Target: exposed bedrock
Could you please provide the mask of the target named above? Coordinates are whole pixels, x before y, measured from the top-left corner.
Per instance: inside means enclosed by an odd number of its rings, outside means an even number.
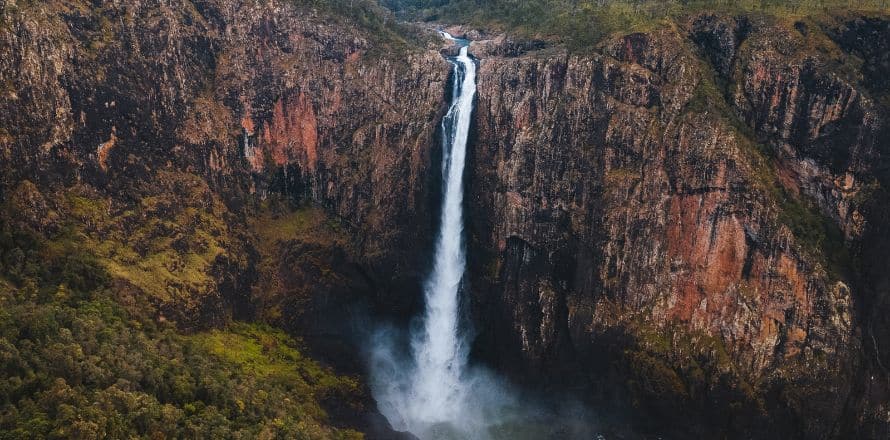
[[[854,48],[844,46],[841,36],[859,21],[819,26],[810,23],[780,24],[764,20],[702,15],[675,29],[622,36],[604,43],[594,55],[580,56],[547,49],[517,57],[482,54],[474,154],[469,199],[473,291],[481,332],[476,351],[507,371],[567,386],[589,383],[588,393],[605,405],[619,401],[643,411],[656,426],[677,419],[677,434],[708,426],[748,436],[825,438],[852,433],[874,437],[887,430],[887,410],[880,401],[887,384],[881,346],[863,348],[864,337],[886,329],[869,304],[884,304],[880,281],[860,270],[879,263],[858,264],[863,255],[885,252],[871,242],[884,229],[879,206],[886,117],[877,98],[860,84],[862,72],[851,67]],[[870,413],[854,425],[842,423],[858,407]]]

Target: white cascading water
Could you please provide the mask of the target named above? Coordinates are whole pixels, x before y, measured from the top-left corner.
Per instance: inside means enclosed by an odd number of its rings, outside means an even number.
[[[400,357],[396,343],[384,336],[377,336],[384,341],[374,341],[371,359],[372,385],[382,413],[387,417],[396,429],[407,430],[424,439],[443,437],[432,433],[443,426],[453,431],[465,420],[468,406],[467,401],[470,380],[466,375],[468,344],[461,331],[460,308],[460,288],[465,269],[465,251],[462,237],[463,227],[463,177],[468,136],[476,90],[476,66],[468,54],[468,41],[457,39],[443,32],[444,37],[460,45],[459,55],[448,60],[454,65],[454,75],[452,103],[442,122],[443,144],[443,195],[440,227],[436,241],[433,270],[425,284],[426,309],[421,324],[411,335],[411,360]]]
[[[466,266],[463,232],[463,176],[476,84],[476,65],[468,54],[468,41],[454,38],[443,31],[443,37],[460,45],[459,55],[448,60],[454,65],[452,103],[442,123],[443,143],[443,196],[439,231],[436,240],[433,270],[425,284],[426,309],[422,319],[409,336],[410,350],[398,330],[380,325],[368,343],[372,390],[380,411],[397,430],[410,432],[422,440],[535,440],[543,438],[595,438],[588,431],[572,431],[572,426],[588,417],[572,408],[563,417],[519,396],[514,388],[484,368],[468,366],[469,338],[461,320],[461,285]]]
[[[466,392],[462,380],[467,358],[467,345],[462,339],[460,329],[459,291],[465,268],[465,252],[462,238],[463,226],[462,200],[463,196],[463,176],[468,136],[476,89],[474,61],[468,57],[468,44],[443,33],[446,38],[463,43],[458,56],[453,59],[455,77],[452,104],[443,121],[443,174],[444,190],[439,234],[437,238],[433,271],[426,284],[426,307],[422,331],[411,341],[416,368],[412,382],[413,400],[409,418],[424,425],[453,419],[462,407]]]

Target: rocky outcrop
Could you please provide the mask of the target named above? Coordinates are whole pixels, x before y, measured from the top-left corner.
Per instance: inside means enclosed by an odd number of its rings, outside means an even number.
[[[746,16],[732,17],[710,14],[703,14],[693,18],[690,28],[690,39],[698,45],[707,59],[718,73],[725,77],[732,77],[737,55],[737,51],[750,32],[750,22]]]
[[[428,170],[436,154],[434,141],[450,68],[434,47],[380,24],[373,11],[365,11],[363,24],[349,24],[351,16],[334,10],[338,4],[312,9],[289,2],[183,1],[162,5],[146,1],[96,6],[88,2],[59,4],[12,3],[5,6],[0,31],[1,71],[5,84],[0,106],[5,118],[0,138],[5,181],[10,187],[23,176],[47,187],[83,182],[125,199],[133,196],[121,181],[163,179],[157,170],[178,169],[204,178],[231,208],[242,211],[247,201],[275,191],[318,202],[361,232],[362,263],[374,276],[383,309],[411,310],[417,301],[398,292],[418,290],[433,215],[435,182]],[[366,2],[358,2],[355,7],[372,7]]]
[[[844,256],[844,241],[858,238],[867,227],[856,201],[870,172],[862,166],[875,158],[878,117],[854,84],[828,67],[839,60],[810,55],[816,45],[834,45],[829,39],[771,23],[703,16],[692,19],[688,36],[671,30],[629,35],[607,42],[596,55],[581,56],[543,51],[520,57],[500,57],[489,49],[481,61],[476,142],[471,190],[473,282],[481,329],[479,354],[500,348],[492,361],[519,374],[591,383],[610,401],[625,394],[629,404],[669,418],[679,411],[740,435],[767,436],[800,432],[811,438],[831,437],[857,384],[859,347],[854,276]],[[782,47],[776,34],[798,37],[797,46]],[[663,407],[658,401],[687,402]],[[607,390],[617,381],[620,391]]]

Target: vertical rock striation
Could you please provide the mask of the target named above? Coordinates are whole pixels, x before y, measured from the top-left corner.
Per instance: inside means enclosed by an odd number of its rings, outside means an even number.
[[[495,50],[482,58],[471,201],[475,287],[481,333],[478,352],[518,374],[576,383],[584,380],[608,402],[626,394],[627,404],[670,419],[680,412],[742,436],[803,433],[816,439],[834,435],[850,401],[859,398],[860,344],[856,289],[860,289],[848,252],[869,229],[861,204],[880,154],[881,116],[856,84],[856,73],[841,65],[848,57],[821,30],[757,20],[704,15],[692,18],[685,27],[613,38],[590,55],[569,55],[555,48],[500,58]],[[696,432],[696,422],[677,426],[679,432]]]
[[[47,186],[85,182],[117,197],[125,207],[134,194],[127,182],[161,180],[158,170],[175,169],[203,177],[232,209],[239,212],[252,197],[278,192],[323,205],[354,228],[360,237],[361,263],[373,277],[381,303],[402,312],[417,306],[415,299],[398,293],[417,288],[423,275],[423,247],[431,242],[435,185],[428,169],[437,153],[433,139],[443,107],[449,67],[432,46],[428,48],[389,28],[372,28],[374,16],[359,24],[324,7],[311,8],[287,1],[266,2],[219,0],[200,2],[183,0],[162,4],[139,1],[120,4],[14,2],[4,6],[0,40],[0,72],[4,88],[0,101],[3,118],[0,145],[6,187],[25,177]]]

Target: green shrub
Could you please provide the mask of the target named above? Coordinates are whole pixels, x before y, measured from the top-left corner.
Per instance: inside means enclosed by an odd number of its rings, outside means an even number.
[[[107,232],[105,242],[120,239],[115,245],[122,250],[130,238],[154,243],[151,230],[164,218],[156,212],[166,201],[144,198],[142,205],[117,217],[107,216],[104,204],[77,196],[52,201],[51,206],[64,206],[74,219],[49,236],[33,230],[12,211],[0,205],[0,415],[0,440],[12,439],[175,438],[226,438],[357,439],[363,436],[353,430],[333,428],[323,404],[336,395],[336,401],[348,405],[362,393],[355,379],[336,375],[301,353],[297,343],[283,332],[261,325],[234,323],[227,328],[193,334],[183,334],[166,321],[156,321],[152,314],[139,315],[118,303],[111,279],[107,261],[118,254],[107,254],[97,230]],[[215,205],[207,212],[187,208],[174,212],[201,226],[191,235],[203,237],[213,248],[213,231],[221,230],[219,207]],[[135,234],[120,234],[121,223],[139,229]],[[89,223],[93,231],[87,234],[82,223]]]
[[[125,310],[98,292],[92,298],[68,304],[5,298],[0,328],[0,439],[41,438],[90,438],[91,433],[102,432],[112,438],[255,438],[263,436],[281,438],[361,438],[356,432],[331,428],[320,401],[332,393],[345,400],[358,393],[356,380],[337,376],[299,353],[295,342],[282,332],[260,325],[234,324],[228,329],[183,336],[171,328],[134,323]]]

